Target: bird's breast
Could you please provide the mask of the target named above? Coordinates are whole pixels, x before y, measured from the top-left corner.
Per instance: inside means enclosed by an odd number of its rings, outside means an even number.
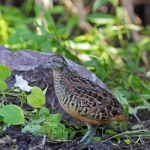
[[[56,79],[54,81],[54,87],[56,96],[61,106],[64,110],[68,112],[69,111],[71,110],[69,109],[74,109],[75,107],[75,97],[72,92],[69,91],[69,90],[65,85],[62,80]]]

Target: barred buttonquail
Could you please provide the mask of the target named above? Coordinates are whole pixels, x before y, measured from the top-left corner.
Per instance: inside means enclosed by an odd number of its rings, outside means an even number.
[[[126,120],[121,106],[113,95],[105,89],[100,87],[94,83],[93,82],[81,77],[78,75],[70,71],[66,62],[64,58],[60,56],[56,55],[52,55],[47,62],[46,62],[42,65],[46,68],[52,69],[54,82],[54,87],[56,96],[62,108],[69,114],[76,119],[84,123],[88,126],[88,131],[81,140],[80,142],[82,142],[86,144],[90,142],[95,133],[98,126],[112,121],[116,121],[120,122]]]

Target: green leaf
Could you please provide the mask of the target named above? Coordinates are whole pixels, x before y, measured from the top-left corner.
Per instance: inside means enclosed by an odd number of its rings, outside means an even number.
[[[115,135],[117,133],[115,131],[111,129],[107,129],[106,132],[106,134],[111,135]]]
[[[5,91],[7,89],[7,85],[5,81],[2,79],[0,79],[0,91]]]
[[[129,145],[130,143],[131,145],[131,140],[129,139],[124,140],[125,143]]]
[[[129,114],[131,114],[136,115],[138,110],[137,107],[133,108],[134,107],[129,106]]]
[[[35,108],[39,108],[43,106],[45,103],[45,96],[40,88],[36,87],[33,87],[30,95],[28,95],[27,100],[29,104],[30,105]]]
[[[92,142],[96,143],[101,141],[103,139],[101,137],[95,136],[93,137],[92,138]]]
[[[51,139],[55,139],[64,140],[68,139],[68,132],[64,125],[60,123],[56,124],[58,123],[53,123],[45,122],[43,126],[42,126],[44,133],[45,134]]]
[[[131,127],[133,131],[134,130],[142,129],[142,124],[138,124],[134,125]]]
[[[44,122],[45,122],[45,117],[43,116],[39,118],[39,115],[37,119],[34,119],[34,116],[32,119],[32,124],[40,124]]]
[[[56,114],[50,114],[47,118],[46,116],[46,121],[51,122],[60,123],[60,122],[62,115],[58,113]]]
[[[50,11],[52,14],[56,14],[63,13],[65,10],[63,6],[59,5],[55,6],[50,9]]]
[[[144,106],[150,111],[150,103],[149,102],[145,100],[144,102]]]
[[[6,65],[2,64],[0,64],[0,78],[4,80],[10,76],[11,75],[11,71]]]
[[[35,135],[39,135],[43,133],[41,125],[33,124],[32,123],[27,125],[22,129],[22,131],[23,133],[30,132],[34,134]]]
[[[138,90],[139,86],[140,88],[141,82],[140,78],[132,74],[129,76],[129,77],[127,82],[129,87],[135,88],[135,86]]]
[[[109,0],[116,8],[119,2],[119,0]]]
[[[94,23],[98,25],[110,24],[114,24],[115,20],[116,19],[112,16],[107,14],[97,13],[95,13],[87,16],[87,20],[88,20],[92,23]]]
[[[3,118],[3,122],[4,122],[11,125],[15,125],[24,124],[25,120],[24,118],[24,114],[22,110],[19,106],[11,104],[10,105],[6,105],[1,108],[0,111],[0,116],[4,117]]]
[[[125,114],[128,115],[128,112],[129,106],[128,102],[126,98],[120,90],[122,89],[120,87],[116,87],[118,88],[113,89],[113,93],[119,102],[122,104]]]
[[[44,116],[49,116],[49,109],[45,107],[41,107],[39,111],[39,115]]]

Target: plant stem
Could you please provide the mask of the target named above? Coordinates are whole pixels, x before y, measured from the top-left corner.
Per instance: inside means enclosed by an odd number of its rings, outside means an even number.
[[[16,97],[20,94],[8,93],[8,92],[0,92],[0,95],[2,95],[3,96],[6,97],[6,95]],[[5,95],[5,96],[4,95]]]
[[[149,133],[149,135],[137,135],[139,136],[146,136],[150,137],[150,130],[140,129],[142,130],[130,131],[126,131],[115,135],[100,142],[106,142],[104,141],[110,140],[117,137],[128,134],[134,134],[142,132]],[[134,135],[134,137],[138,136],[136,135]]]

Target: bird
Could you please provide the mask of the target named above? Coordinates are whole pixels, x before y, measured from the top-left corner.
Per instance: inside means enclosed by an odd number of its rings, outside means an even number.
[[[52,71],[54,86],[55,94],[58,101],[63,110],[77,120],[87,125],[88,129],[86,133],[80,141],[80,143],[88,144],[90,143],[92,138],[95,134],[98,127],[105,124],[109,123],[113,121],[122,122],[126,121],[126,117],[123,111],[123,110],[122,106],[111,92],[106,89],[99,86],[95,83],[85,78],[80,76],[76,73],[71,71],[68,66],[67,62],[64,57],[63,57],[59,55],[51,55],[46,62],[45,62],[41,65],[45,68],[53,70]]]

